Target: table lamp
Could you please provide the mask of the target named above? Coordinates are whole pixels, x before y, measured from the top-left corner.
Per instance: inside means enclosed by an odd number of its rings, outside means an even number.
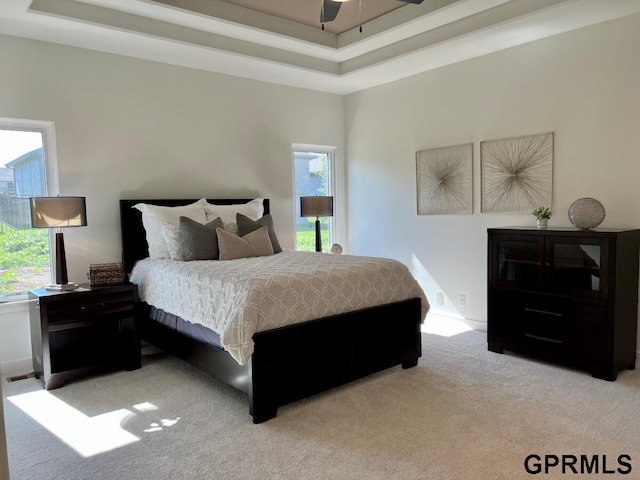
[[[300,198],[300,209],[302,217],[316,217],[315,228],[315,234],[316,252],[321,252],[322,250],[320,223],[319,217],[333,216],[333,196],[305,196]]]
[[[30,198],[32,228],[57,228],[56,237],[55,272],[56,284],[46,287],[47,290],[70,290],[78,288],[78,284],[68,282],[67,269],[63,235],[61,228],[87,226],[85,197],[59,196],[55,197],[34,197]]]

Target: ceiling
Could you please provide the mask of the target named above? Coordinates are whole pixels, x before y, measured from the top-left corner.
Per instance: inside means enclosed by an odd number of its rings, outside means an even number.
[[[407,4],[394,0],[351,0],[342,7],[335,22],[327,23],[323,31],[319,22],[320,0],[1,0],[0,33],[117,54],[286,85],[339,94],[347,94],[390,82],[429,70],[568,31],[640,12],[640,0],[426,0],[420,5]]]
[[[321,28],[320,16],[323,0],[223,0],[224,2],[284,19],[315,28]],[[408,4],[398,0],[349,0],[342,3],[338,14],[335,20],[324,25],[326,31],[338,34],[357,27]]]

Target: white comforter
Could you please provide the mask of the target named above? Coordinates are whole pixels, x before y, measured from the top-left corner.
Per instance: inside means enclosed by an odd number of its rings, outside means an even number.
[[[395,260],[372,257],[330,254],[311,252],[285,251],[276,255],[224,261],[204,261],[182,262],[163,259],[138,261],[132,272],[130,281],[138,285],[140,298],[149,304],[194,323],[206,326],[220,335],[222,345],[239,364],[246,364],[254,349],[252,337],[254,333],[354,310],[417,297],[422,299],[422,321],[426,316],[429,306],[423,291],[406,266]]]

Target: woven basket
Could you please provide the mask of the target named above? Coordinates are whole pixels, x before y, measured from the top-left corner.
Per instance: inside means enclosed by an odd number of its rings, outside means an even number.
[[[106,263],[102,264],[90,264],[88,276],[91,286],[98,285],[111,285],[124,283],[123,263]]]

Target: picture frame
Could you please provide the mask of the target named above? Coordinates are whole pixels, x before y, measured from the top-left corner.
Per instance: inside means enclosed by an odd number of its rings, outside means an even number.
[[[553,132],[480,142],[481,172],[481,212],[490,213],[530,213],[536,206],[552,206],[552,187],[554,136]]]
[[[473,143],[416,151],[417,210],[418,215],[451,214],[469,214],[473,212]]]

